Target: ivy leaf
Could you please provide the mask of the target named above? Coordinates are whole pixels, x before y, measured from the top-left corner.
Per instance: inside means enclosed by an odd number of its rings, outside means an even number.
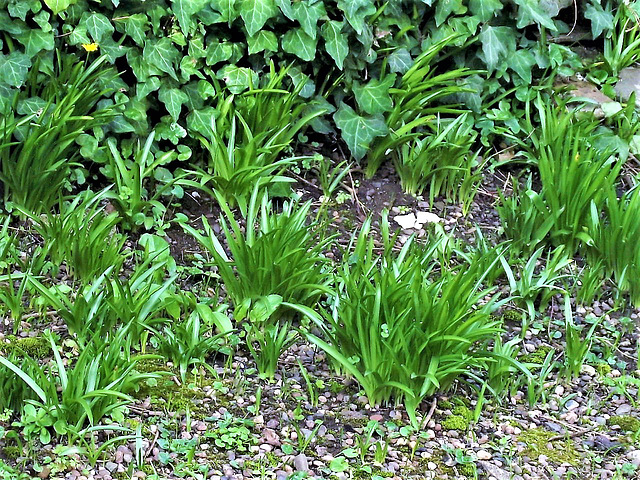
[[[413,64],[413,60],[409,51],[405,48],[399,48],[390,54],[388,58],[388,63],[391,73],[397,73],[404,74],[410,69]]]
[[[177,19],[181,29],[184,35],[187,36],[193,24],[193,17],[207,4],[206,0],[172,0],[172,10]]]
[[[230,25],[238,17],[238,13],[236,7],[236,0],[211,0],[210,3],[211,7],[221,14],[221,21],[226,22]]]
[[[362,159],[366,153],[372,140],[376,137],[384,136],[389,132],[383,116],[380,114],[368,117],[360,116],[348,105],[341,103],[340,107],[333,117],[336,125],[341,131],[342,137],[347,144],[351,153],[356,160]]]
[[[83,15],[84,19],[79,23],[86,26],[87,30],[95,42],[101,42],[105,34],[109,36],[115,31],[114,27],[106,16],[98,13],[92,13],[87,16]]]
[[[178,88],[167,88],[163,86],[159,89],[158,98],[161,102],[162,101],[175,123],[178,119],[182,108],[182,105],[188,101],[188,96]]]
[[[51,14],[45,10],[41,10],[40,12],[33,17],[33,19],[44,32],[48,32],[52,31],[52,27],[50,21]]]
[[[170,39],[165,37],[160,39],[150,39],[146,41],[143,51],[143,60],[156,67],[160,70],[170,75],[174,80],[178,81],[174,66],[174,63],[180,54],[176,48],[173,45]]]
[[[149,21],[146,15],[140,13],[136,14],[130,15],[122,19],[124,23],[125,33],[130,36],[135,43],[140,46],[144,45],[146,37],[146,33],[149,27]]]
[[[339,69],[343,69],[344,61],[349,51],[347,36],[342,33],[342,30],[345,24],[345,21],[340,22],[333,20],[328,20],[321,26],[321,33],[325,43],[325,48],[328,54],[332,57]]]
[[[614,29],[614,18],[612,12],[609,10],[604,10],[598,1],[592,0],[590,4],[587,7],[584,13],[584,17],[591,20],[591,27],[592,35],[594,39],[600,36],[604,30],[608,31]]]
[[[369,114],[374,114],[383,113],[392,110],[393,106],[392,100],[389,94],[389,90],[393,85],[395,81],[395,75],[387,75],[383,80],[373,79],[361,86],[356,80],[353,86],[353,90],[359,107]]]
[[[0,30],[8,33],[12,35],[18,35],[24,32],[27,27],[21,22],[12,19],[7,12],[0,11]]]
[[[20,87],[24,84],[28,71],[31,66],[31,62],[29,56],[21,52],[15,51],[7,55],[0,54],[0,80],[2,80],[10,86],[16,87]]]
[[[260,30],[255,36],[251,37],[247,37],[248,47],[248,53],[251,54],[257,53],[263,51],[278,52],[278,41],[276,35],[272,31]]]
[[[196,132],[207,138],[211,138],[212,129],[212,125],[217,117],[218,113],[214,107],[206,107],[202,109],[192,111],[187,118],[187,126],[189,130]]]
[[[305,33],[306,33],[315,40],[317,33],[317,23],[319,18],[327,14],[323,2],[316,0],[312,2],[308,0],[303,0],[293,4],[292,8],[294,19],[298,21]]]
[[[150,76],[145,82],[138,82],[136,85],[136,98],[140,99],[144,99],[149,94],[159,89],[161,85],[161,82],[159,78],[154,76]]]
[[[535,57],[531,51],[526,49],[521,49],[508,56],[508,66],[519,75],[522,79],[528,83],[531,83],[532,79],[531,69],[536,63]]]
[[[249,36],[252,36],[260,30],[268,20],[276,15],[278,11],[273,0],[242,0],[240,6],[240,12]]]
[[[25,48],[25,53],[31,58],[42,50],[54,50],[54,36],[52,31],[47,33],[40,29],[29,29],[17,37],[17,39]]]
[[[357,34],[362,34],[364,27],[366,18],[376,12],[376,8],[372,0],[338,0],[338,7],[344,12],[348,22],[353,27]]]
[[[539,4],[539,0],[514,0],[519,7],[518,10],[518,17],[517,28],[523,28],[534,23],[547,28],[552,31],[556,31],[557,29],[554,22],[547,13],[543,10]]]
[[[495,27],[488,25],[484,25],[480,34],[479,39],[482,44],[482,49],[485,61],[490,70],[494,70],[497,66],[500,59],[508,54],[510,50],[515,50],[515,35],[513,29],[508,27]]]
[[[282,46],[285,52],[294,54],[303,60],[308,61],[314,60],[316,51],[317,40],[311,37],[302,30],[302,28],[295,28],[297,29],[290,30],[286,32],[282,40]]]
[[[466,12],[467,8],[463,5],[462,0],[439,0],[436,6],[435,18],[436,26],[438,27],[442,25],[452,13],[457,14],[462,14]]]
[[[220,62],[226,61],[230,59],[233,53],[232,45],[228,42],[224,42],[222,43],[213,43],[208,46],[206,50],[206,61],[207,65],[213,65]]]
[[[235,65],[226,65],[216,76],[224,81],[231,93],[238,94],[248,89],[252,86],[257,85],[258,80],[258,76],[254,71],[249,68],[243,67],[238,67]]]
[[[498,12],[503,9],[503,4],[501,0],[470,0],[469,5],[470,12],[481,22],[487,22],[497,15]]]
[[[52,11],[54,15],[56,15],[65,10],[73,3],[77,0],[44,0],[44,2],[47,6]]]
[[[13,0],[9,2],[7,10],[12,17],[20,18],[21,20],[26,21],[26,16],[33,6],[33,0],[29,1],[25,0]],[[40,5],[39,1],[36,5]]]
[[[281,11],[288,19],[293,21],[294,19],[294,15],[292,7],[291,0],[274,0]]]

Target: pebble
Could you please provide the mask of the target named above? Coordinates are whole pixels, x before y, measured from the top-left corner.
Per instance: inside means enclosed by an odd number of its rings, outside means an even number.
[[[621,404],[616,410],[616,415],[625,415],[630,413],[632,409],[630,404]]]
[[[479,450],[476,454],[477,459],[480,460],[488,460],[492,458],[492,457],[491,453],[487,451],[482,449],[483,450]]]
[[[294,467],[296,471],[303,472],[309,472],[308,461],[305,455],[301,453],[296,456],[293,461]]]
[[[640,450],[632,450],[626,454],[626,457],[631,463],[637,467],[640,466]]]

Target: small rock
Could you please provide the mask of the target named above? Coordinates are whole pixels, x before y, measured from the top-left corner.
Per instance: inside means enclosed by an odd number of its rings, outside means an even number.
[[[626,458],[633,464],[637,467],[640,466],[640,450],[632,450],[626,454]]]
[[[370,416],[370,420],[375,421],[381,422],[383,420],[383,416],[379,414],[374,414]]]
[[[576,401],[572,399],[565,404],[565,408],[569,411],[575,410],[575,409],[579,407],[579,403]]]
[[[438,223],[443,220],[437,215],[433,213],[419,211],[415,213],[416,219],[416,223],[421,226],[426,223]]]
[[[621,404],[616,410],[616,415],[625,415],[630,413],[631,411],[631,406],[628,404]]]
[[[406,215],[398,215],[394,217],[394,220],[400,225],[402,229],[411,229],[415,227],[416,222],[416,218],[415,214],[411,213]]]
[[[309,472],[308,461],[305,455],[301,453],[295,457],[293,461],[294,467],[297,471],[304,472]]]
[[[479,450],[476,454],[477,459],[480,460],[488,460],[492,458],[492,457],[491,453],[485,450]]]

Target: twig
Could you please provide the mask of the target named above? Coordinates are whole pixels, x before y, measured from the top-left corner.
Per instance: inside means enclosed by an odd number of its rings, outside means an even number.
[[[563,434],[559,434],[550,438],[549,437],[549,442],[552,442],[564,439],[577,437],[595,430],[599,427],[599,425],[595,425],[585,429]]]
[[[143,461],[149,456],[152,451],[152,450],[156,443],[159,436],[160,430],[159,428],[156,428],[155,434],[153,439],[143,456]]]
[[[437,406],[437,397],[434,397],[433,401],[429,410],[429,411],[423,420],[422,425],[427,426],[433,415]]]

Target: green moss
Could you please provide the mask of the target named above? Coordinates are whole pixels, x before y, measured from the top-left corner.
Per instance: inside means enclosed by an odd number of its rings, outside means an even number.
[[[545,358],[552,349],[551,347],[547,346],[541,346],[533,352],[520,357],[520,361],[524,363],[530,363],[540,365],[544,362]]]
[[[0,352],[7,356],[13,353],[14,354],[19,357],[27,356],[32,358],[39,359],[45,358],[51,355],[51,346],[48,340],[43,337],[30,337],[20,338],[12,335],[7,337],[8,343],[0,345]]]
[[[4,455],[7,459],[11,459],[14,460],[21,456],[22,454],[22,449],[18,446],[6,446],[2,448],[2,451]]]
[[[512,309],[508,309],[503,312],[502,317],[503,322],[507,322],[509,321],[518,323],[522,321],[522,314],[520,311]]]
[[[630,415],[620,415],[611,417],[608,422],[609,425],[615,425],[619,426],[623,430],[629,432],[636,432],[640,430],[640,420]]]
[[[540,455],[544,455],[552,462],[558,464],[567,463],[571,465],[577,465],[580,460],[580,456],[576,450],[572,440],[563,439],[554,442],[553,448],[547,447],[551,440],[556,434],[541,428],[537,428],[524,431],[518,437],[518,442],[524,443],[525,447],[521,455],[526,456],[536,460]]]
[[[451,409],[452,414],[441,422],[442,427],[446,430],[452,430],[467,431],[473,419],[473,412],[465,405],[460,404],[462,401],[455,398],[451,400],[458,405],[452,407]]]
[[[612,371],[612,367],[607,363],[603,362],[599,363],[595,366],[596,371],[602,376],[606,376],[608,374]]]

